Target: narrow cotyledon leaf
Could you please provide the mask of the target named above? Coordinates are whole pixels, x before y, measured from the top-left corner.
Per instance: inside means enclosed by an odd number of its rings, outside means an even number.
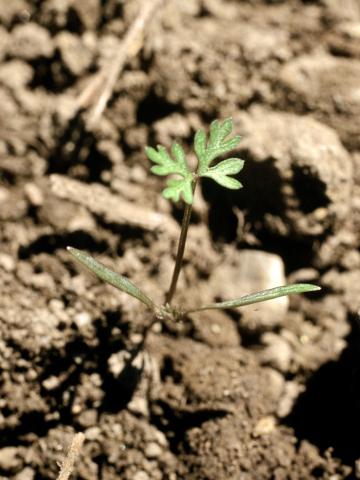
[[[243,296],[237,299],[221,302],[211,304],[200,307],[190,309],[185,312],[186,314],[211,309],[227,309],[240,307],[274,299],[292,294],[297,294],[316,291],[320,290],[322,288],[311,284],[294,284],[290,285],[281,286],[254,293]]]
[[[156,313],[159,309],[155,303],[135,285],[127,278],[113,271],[91,256],[82,251],[72,247],[67,247],[67,249],[76,260],[84,266],[91,272],[97,276],[97,277],[140,301]]]

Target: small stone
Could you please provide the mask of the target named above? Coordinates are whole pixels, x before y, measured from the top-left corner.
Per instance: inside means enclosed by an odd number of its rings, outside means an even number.
[[[77,326],[77,327],[82,328],[90,324],[91,324],[91,317],[89,313],[87,312],[81,312],[77,314],[76,314],[74,318],[74,321]]]
[[[50,376],[42,382],[42,386],[47,390],[50,391],[56,389],[60,384],[60,380],[58,377],[54,376]]]
[[[126,365],[126,363],[130,358],[130,353],[125,351],[121,351],[113,354],[109,357],[108,362],[109,369],[110,371],[115,377],[119,375],[124,369]]]
[[[5,271],[10,272],[14,271],[15,269],[15,261],[12,256],[9,255],[4,253],[0,253],[0,267],[4,269]]]
[[[148,474],[144,471],[137,471],[133,476],[133,480],[149,480],[149,478]]]
[[[86,438],[87,439],[91,441],[98,439],[99,439],[100,435],[101,435],[101,431],[99,427],[94,426],[85,430],[85,434]]]
[[[278,406],[277,413],[278,417],[283,418],[287,416],[291,411],[296,400],[300,394],[300,393],[304,391],[305,387],[294,381],[290,381],[285,383],[284,393],[280,401]]]
[[[91,64],[93,59],[93,53],[86,46],[80,37],[71,33],[66,31],[61,31],[55,38],[56,45],[60,52],[63,62],[72,74],[77,76],[83,74]]]
[[[97,420],[97,411],[94,409],[88,409],[80,414],[77,418],[77,421],[82,427],[87,428],[91,427],[95,425]]]
[[[15,480],[33,480],[35,476],[35,474],[34,470],[29,467],[27,467],[23,469],[23,470],[13,477],[14,479]]]
[[[262,436],[270,433],[275,429],[276,425],[276,421],[274,417],[272,416],[265,416],[258,421],[254,429],[253,434],[256,437]]]
[[[133,413],[137,415],[148,416],[149,411],[147,399],[142,397],[137,397],[135,396],[129,403],[127,407],[128,410]]]
[[[292,356],[292,350],[290,346],[287,341],[278,335],[269,332],[262,335],[261,340],[265,347],[260,353],[260,358],[262,363],[269,365],[278,370],[282,372],[287,372],[289,369]]]
[[[285,380],[283,375],[278,371],[272,368],[268,368],[267,370],[268,376],[268,380],[267,384],[270,398],[274,399],[277,403],[280,399],[283,393],[285,385]]]
[[[156,443],[155,442],[151,442],[146,446],[145,453],[146,457],[149,458],[156,458],[162,455],[162,448]]]
[[[12,472],[18,470],[22,466],[22,461],[19,455],[18,447],[6,447],[1,449],[0,450],[0,469],[5,471]]]
[[[33,206],[37,207],[42,205],[44,200],[42,192],[36,184],[30,182],[25,185],[24,190],[26,197],[32,206]]]
[[[262,251],[251,250],[235,251],[231,250],[220,266],[215,269],[210,280],[212,290],[216,296],[222,299],[237,298],[248,293],[264,290],[279,285],[286,284],[285,280],[284,265],[282,259],[278,255],[272,254]],[[240,321],[242,326],[251,331],[255,331],[268,330],[284,322],[286,313],[288,309],[289,301],[288,297],[281,297],[270,302],[258,303],[255,307],[251,305],[241,309],[241,317]]]
[[[53,53],[53,43],[48,31],[44,28],[33,22],[26,23],[28,24],[15,26],[12,32],[12,40],[9,46],[9,51],[13,56],[27,60],[32,60],[41,57],[50,57]]]

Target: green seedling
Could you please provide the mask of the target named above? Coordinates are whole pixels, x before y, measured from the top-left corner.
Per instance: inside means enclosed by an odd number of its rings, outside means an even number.
[[[177,202],[181,199],[185,202],[185,206],[174,269],[169,289],[162,304],[158,304],[143,292],[127,278],[113,271],[86,253],[71,247],[67,248],[75,259],[102,280],[142,302],[147,308],[153,312],[155,319],[160,320],[167,318],[176,320],[188,314],[211,309],[230,309],[274,299],[283,296],[321,290],[318,286],[310,284],[299,284],[285,285],[246,295],[233,300],[196,306],[192,308],[185,310],[172,304],[181,268],[191,214],[195,188],[200,178],[207,177],[212,179],[225,188],[236,190],[242,188],[241,184],[234,176],[242,170],[245,161],[238,158],[228,158],[217,162],[218,158],[236,148],[240,140],[239,136],[228,137],[232,133],[233,119],[229,118],[222,122],[215,120],[210,127],[210,133],[208,138],[204,130],[199,130],[196,134],[194,140],[194,148],[198,162],[196,170],[192,171],[189,167],[184,150],[179,144],[173,143],[170,154],[165,147],[159,146],[155,149],[147,146],[145,150],[148,157],[153,163],[151,170],[154,174],[163,176],[174,175],[178,178],[170,178],[162,195],[167,199]]]

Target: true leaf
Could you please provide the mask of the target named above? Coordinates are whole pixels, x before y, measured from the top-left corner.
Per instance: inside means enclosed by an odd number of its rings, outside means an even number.
[[[242,187],[242,184],[237,180],[233,178],[229,177],[229,175],[233,175],[239,173],[243,167],[244,161],[240,159],[236,158],[229,158],[208,169],[202,176],[211,178],[219,184],[227,188],[232,189],[238,189]]]
[[[149,308],[155,312],[159,309],[152,300],[127,278],[113,271],[91,256],[84,252],[75,248],[67,247],[67,249],[72,256],[80,263],[99,278],[109,284],[135,298],[144,304]]]
[[[167,183],[167,188],[164,189],[163,194],[165,198],[177,201],[182,197],[186,203],[191,204],[193,199],[192,185],[193,183],[193,175],[188,167],[184,151],[180,145],[176,143],[174,143],[171,150],[172,156],[170,156],[166,149],[162,146],[158,146],[156,151],[153,147],[146,147],[145,151],[149,159],[155,164],[151,169],[152,172],[158,175],[169,175],[173,174],[182,176],[182,179],[170,179]]]
[[[198,157],[199,165],[198,172],[200,176],[203,176],[207,171],[214,159],[234,149],[238,144],[240,140],[240,136],[236,136],[230,139],[225,138],[231,133],[233,126],[232,118],[228,118],[222,122],[216,120],[211,123],[210,128],[210,133],[208,141],[206,145],[206,134],[201,130],[195,137],[194,145],[195,147],[195,151]]]

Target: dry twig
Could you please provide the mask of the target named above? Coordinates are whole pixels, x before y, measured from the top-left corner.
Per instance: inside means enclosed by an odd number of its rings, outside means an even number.
[[[71,445],[67,454],[62,464],[59,475],[57,480],[68,480],[74,468],[75,461],[76,461],[80,453],[81,448],[84,441],[85,437],[83,433],[77,433],[73,438]]]
[[[117,80],[127,61],[138,53],[142,47],[144,36],[146,26],[154,13],[164,0],[144,0],[140,11],[126,34],[120,47],[110,64],[106,65],[98,72],[90,83],[80,95],[77,100],[76,111],[88,107],[93,101],[94,97],[97,97],[95,102],[91,110],[88,122],[90,128],[97,124],[101,117],[111,96]]]

